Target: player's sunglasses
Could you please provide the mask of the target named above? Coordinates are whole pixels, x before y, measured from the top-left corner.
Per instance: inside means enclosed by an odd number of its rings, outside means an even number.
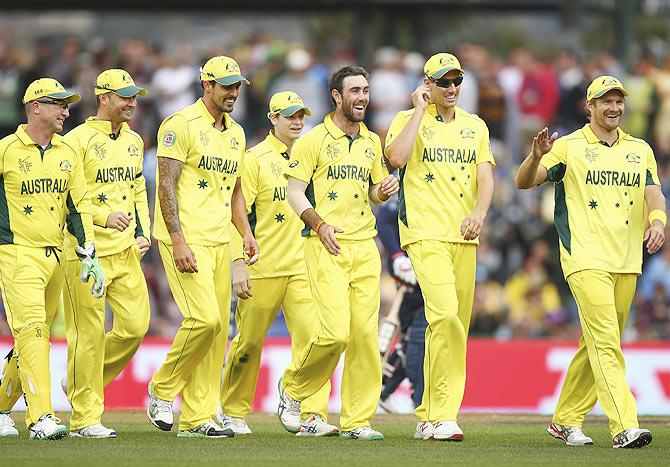
[[[452,84],[457,87],[460,86],[463,81],[463,76],[459,76],[455,78],[443,78],[439,79],[429,78],[430,81],[434,83],[439,87],[444,88],[449,88]]]
[[[69,107],[69,103],[65,101],[61,100],[47,99],[38,99],[34,101],[43,104],[52,105],[56,105],[59,106],[63,109],[68,109]]]

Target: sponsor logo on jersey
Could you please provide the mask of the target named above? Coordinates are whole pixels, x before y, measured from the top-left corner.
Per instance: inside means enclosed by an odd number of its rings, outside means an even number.
[[[29,195],[45,193],[64,193],[67,191],[68,183],[67,179],[39,178],[41,179],[26,180],[22,181],[21,190],[21,195]]]
[[[135,180],[136,176],[136,167],[126,167],[120,166],[118,167],[105,168],[103,169],[98,169],[95,180],[96,183],[110,183],[120,181],[130,181]]]
[[[640,162],[640,156],[635,153],[630,153],[626,155],[626,158],[627,162],[632,163],[639,164]]]
[[[162,139],[162,144],[167,147],[169,147],[173,146],[176,142],[177,134],[173,131],[167,131],[164,135]]]
[[[327,155],[331,160],[335,158],[339,155],[340,151],[339,146],[338,148],[337,143],[333,143],[326,147],[326,153]]]
[[[99,143],[96,143],[93,147],[94,152],[96,157],[100,160],[104,160],[105,159],[107,154],[107,150],[104,147],[104,142],[103,144]]]
[[[424,148],[422,159],[423,162],[438,162],[461,163],[476,163],[476,150],[472,149],[465,149],[459,148],[455,149],[451,148]]]
[[[70,172],[72,171],[72,166],[70,161],[68,160],[64,160],[60,163],[60,167],[61,171]]]
[[[475,135],[475,131],[469,128],[465,128],[460,131],[461,138],[462,137],[468,139],[474,139]]]
[[[588,148],[586,148],[585,151],[584,156],[587,161],[591,162],[595,162],[598,158],[599,156],[597,150]]]
[[[435,127],[431,126],[423,126],[422,125],[421,130],[422,137],[429,141],[431,141],[434,137],[436,133]]]
[[[370,159],[374,159],[375,156],[374,151],[372,148],[366,148],[365,151],[365,156]]]
[[[21,171],[25,174],[26,174],[31,171],[32,165],[33,164],[29,161],[29,157],[28,157],[24,159],[19,158],[18,160],[18,164]]]
[[[238,161],[226,159],[216,156],[202,156],[198,164],[198,168],[219,173],[225,173],[230,175],[234,175],[237,173],[238,165]]]
[[[291,162],[288,166],[290,168],[294,168],[298,166],[299,165],[299,161],[295,160]]]
[[[134,144],[130,144],[128,147],[128,152],[129,156],[134,157],[139,157],[139,148],[138,146]]]
[[[209,142],[209,135],[207,135],[207,133],[202,130],[200,130],[199,134],[199,138],[202,145],[206,147],[208,146]]]
[[[327,179],[337,180],[346,179],[353,179],[365,182],[369,181],[370,170],[366,168],[350,164],[344,165],[335,165],[328,167]]]
[[[230,143],[230,148],[234,150],[237,150],[239,147],[239,143],[236,138],[232,137]]]
[[[608,170],[590,170],[586,172],[585,184],[590,185],[626,186],[629,187],[640,187],[640,173],[623,172]]]
[[[276,178],[280,178],[283,174],[284,170],[284,164],[280,162],[275,161],[270,164],[271,171]]]

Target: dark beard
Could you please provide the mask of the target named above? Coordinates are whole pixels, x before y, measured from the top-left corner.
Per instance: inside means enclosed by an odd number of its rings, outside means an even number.
[[[350,104],[352,105],[344,106],[343,107],[343,113],[346,118],[350,121],[354,123],[362,122],[364,120],[365,110],[363,113],[363,117],[359,119],[354,115],[353,107],[353,103]]]

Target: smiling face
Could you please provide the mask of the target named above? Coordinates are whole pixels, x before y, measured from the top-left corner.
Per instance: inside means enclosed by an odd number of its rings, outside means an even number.
[[[57,133],[63,130],[64,120],[69,117],[69,112],[68,105],[65,101],[48,98],[38,99],[29,103],[32,116],[37,123],[50,133]]]
[[[346,76],[342,82],[342,93],[338,92],[336,88],[332,90],[332,96],[336,105],[336,111],[340,110],[346,118],[353,123],[357,123],[363,121],[366,109],[369,103],[369,85],[367,80],[363,75]]]
[[[233,111],[235,102],[239,95],[240,82],[229,85],[224,85],[220,84],[215,81],[204,81],[204,87],[205,91],[204,98],[209,101],[221,112],[229,113]]]
[[[99,98],[100,102],[100,106],[104,113],[104,119],[117,124],[130,121],[135,110],[137,103],[136,96],[126,97],[122,97],[110,91],[109,93],[101,94]]]
[[[591,124],[601,128],[606,131],[613,131],[619,126],[621,118],[624,114],[625,110],[624,95],[620,90],[614,89],[609,91],[600,97],[587,102],[587,108],[591,116]]]
[[[299,110],[292,115],[287,117],[280,114],[268,114],[274,128],[273,130],[276,137],[283,142],[290,141],[294,141],[299,138],[303,128],[304,128],[305,110]]]
[[[456,86],[453,82],[449,87],[445,88],[438,86],[434,81],[424,78],[424,83],[428,85],[430,90],[431,102],[435,104],[438,108],[438,110],[452,110],[457,104],[458,98],[460,91],[460,86]],[[451,70],[444,75],[441,79],[454,79],[460,76],[462,74],[457,70]]]

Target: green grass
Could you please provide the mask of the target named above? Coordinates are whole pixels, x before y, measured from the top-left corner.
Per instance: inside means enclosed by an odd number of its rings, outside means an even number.
[[[58,441],[29,441],[21,413],[14,414],[21,437],[0,439],[0,465],[5,466],[34,465],[56,466],[61,465],[75,466],[180,465],[293,465],[297,467],[316,465],[411,465],[452,463],[480,465],[520,464],[575,465],[617,464],[667,465],[670,452],[670,417],[642,417],[641,425],[651,430],[654,437],[652,444],[642,449],[612,449],[606,420],[600,417],[588,417],[585,432],[594,439],[595,445],[587,447],[570,447],[550,437],[545,431],[550,418],[532,415],[468,414],[460,417],[459,422],[465,433],[465,442],[457,443],[413,440],[415,420],[412,416],[379,415],[372,424],[386,435],[385,441],[377,442],[349,441],[337,438],[308,439],[295,437],[284,431],[274,415],[254,414],[247,419],[254,435],[229,439],[208,440],[176,438],[176,432],[164,433],[151,426],[143,413],[114,412],[105,415],[103,423],[116,429],[119,434],[117,439],[93,440],[69,438]],[[335,415],[331,422],[338,421]]]

